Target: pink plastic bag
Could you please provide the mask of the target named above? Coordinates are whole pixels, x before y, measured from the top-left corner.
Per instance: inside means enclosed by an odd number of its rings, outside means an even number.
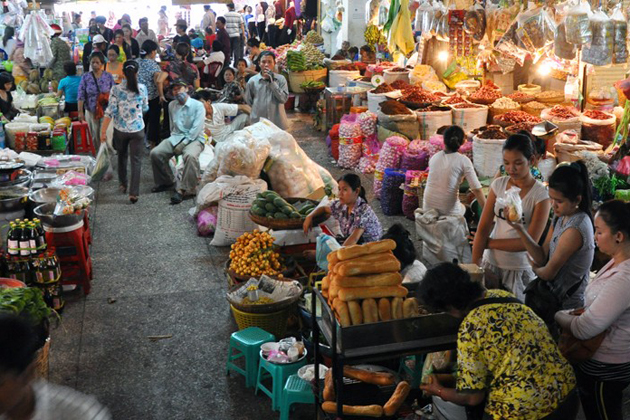
[[[201,210],[197,216],[197,221],[198,235],[204,237],[214,234],[216,228],[217,220],[218,206],[213,206],[202,210]]]

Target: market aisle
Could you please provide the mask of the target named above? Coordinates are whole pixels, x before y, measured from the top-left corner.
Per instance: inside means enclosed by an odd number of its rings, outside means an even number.
[[[169,206],[170,193],[150,194],[152,179],[149,158],[144,156],[140,200],[137,205],[130,205],[126,197],[118,192],[116,180],[98,185],[97,199],[92,211],[93,237],[92,255],[95,275],[91,294],[86,298],[73,296],[64,312],[62,325],[53,332],[51,356],[51,380],[94,395],[111,409],[116,419],[274,419],[279,415],[271,411],[269,400],[244,387],[243,378],[236,376],[226,377],[224,368],[228,337],[236,328],[224,297],[226,282],[222,270],[229,249],[210,247],[208,239],[198,237],[194,226],[186,220],[190,200],[179,206]],[[334,167],[326,149],[323,133],[312,131],[310,117],[293,115],[292,133],[311,157],[338,177],[343,171]],[[374,207],[386,227],[403,217],[383,218],[377,201]],[[371,177],[364,177],[364,184],[371,200]],[[295,417],[311,418],[309,410]],[[152,341],[149,336],[173,336]],[[412,222],[406,222],[408,229],[412,228]]]

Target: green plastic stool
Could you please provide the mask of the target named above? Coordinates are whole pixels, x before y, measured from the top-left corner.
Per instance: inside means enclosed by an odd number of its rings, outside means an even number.
[[[272,409],[276,411],[280,410],[280,406],[283,390],[285,385],[290,376],[296,374],[300,367],[304,366],[306,363],[306,357],[304,357],[298,362],[287,364],[277,364],[270,362],[263,358],[261,353],[259,363],[255,394],[257,394],[259,389],[272,399]],[[266,387],[261,383],[265,380],[270,378],[272,379],[272,390]]]
[[[422,374],[424,362],[424,355],[413,355],[400,358],[400,364],[398,373],[401,375],[404,373],[413,379],[412,380],[410,385],[411,389],[415,389],[419,387],[422,379]],[[415,360],[415,364],[414,369],[409,368],[406,363],[407,360]]]
[[[283,389],[280,411],[280,420],[289,420],[291,405],[295,403],[310,404],[314,404],[315,401],[313,391],[310,384],[306,381],[302,379],[297,375],[291,375],[288,379]]]
[[[226,365],[227,374],[228,376],[231,370],[245,376],[246,382],[246,387],[251,387],[255,386],[257,377],[259,354],[261,345],[268,342],[275,342],[275,338],[273,334],[267,332],[257,327],[250,327],[232,334],[230,340]],[[245,357],[245,369],[243,369],[232,362],[242,357]]]

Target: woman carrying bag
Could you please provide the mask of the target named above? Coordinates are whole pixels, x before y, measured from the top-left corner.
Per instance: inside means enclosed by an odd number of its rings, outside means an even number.
[[[630,204],[617,200],[611,200],[601,206],[595,216],[595,239],[600,251],[611,257],[610,262],[604,266],[586,288],[584,296],[585,310],[576,311],[566,310],[558,312],[555,317],[557,323],[579,341],[570,348],[564,347],[561,339],[560,347],[566,357],[576,363],[575,369],[580,397],[586,420],[623,420],[623,392],[630,383]],[[577,360],[577,347],[581,344],[585,350],[579,355],[582,361]]]
[[[138,201],[140,180],[141,162],[145,126],[143,116],[149,109],[147,89],[145,85],[139,84],[137,76],[139,69],[138,62],[129,60],[122,65],[125,79],[122,83],[112,87],[109,104],[105,113],[101,130],[101,142],[105,142],[107,129],[112,118],[114,122],[113,142],[118,154],[118,175],[120,184],[119,188],[122,193],[127,193],[128,184],[127,173],[127,159],[129,155],[131,162],[131,181],[129,185],[129,201],[134,204]]]
[[[101,52],[93,52],[90,58],[90,62],[92,70],[82,76],[78,92],[78,105],[79,119],[82,121],[87,121],[94,143],[101,143],[101,123],[109,98],[109,93],[111,89],[115,84],[112,75],[104,70],[105,58]]]

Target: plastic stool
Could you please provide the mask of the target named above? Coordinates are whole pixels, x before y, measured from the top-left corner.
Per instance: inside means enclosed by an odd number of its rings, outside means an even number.
[[[78,121],[79,114],[78,111],[68,112],[68,116],[71,120],[72,121]]]
[[[261,345],[268,342],[275,342],[275,336],[257,327],[250,327],[243,330],[231,334],[226,365],[227,375],[232,370],[246,377],[246,387],[253,387],[256,383],[259,355]],[[245,356],[245,370],[234,364],[233,361]]]
[[[84,216],[83,220],[87,244],[90,245],[92,244],[92,237],[89,222],[89,215],[88,210],[87,208],[84,212]]]
[[[74,153],[89,153],[95,157],[96,153],[92,138],[87,122],[76,121],[72,123],[72,141]]]
[[[400,364],[398,373],[401,375],[404,373],[411,377],[411,389],[419,388],[422,378],[422,374],[424,362],[424,355],[413,355],[400,358]],[[415,360],[415,365],[413,369],[409,368],[406,363],[407,360]]]
[[[270,362],[263,358],[261,353],[258,371],[255,394],[257,394],[259,389],[272,399],[272,410],[279,411],[283,390],[288,379],[291,375],[296,374],[300,367],[304,366],[306,363],[306,357],[304,357],[298,362],[287,364],[277,364]],[[271,390],[263,385],[262,382],[268,378],[272,378],[272,388]]]
[[[291,375],[286,382],[282,395],[282,399],[280,409],[280,420],[289,420],[291,405],[295,403],[310,404],[314,404],[315,401],[313,391],[310,384],[306,381],[302,379],[297,375]]]
[[[50,248],[54,248],[60,263],[61,269],[62,285],[81,285],[85,295],[89,294],[91,289],[92,269],[92,264],[83,222],[82,220],[77,224],[67,228],[53,228],[44,224],[45,235],[47,244]]]

